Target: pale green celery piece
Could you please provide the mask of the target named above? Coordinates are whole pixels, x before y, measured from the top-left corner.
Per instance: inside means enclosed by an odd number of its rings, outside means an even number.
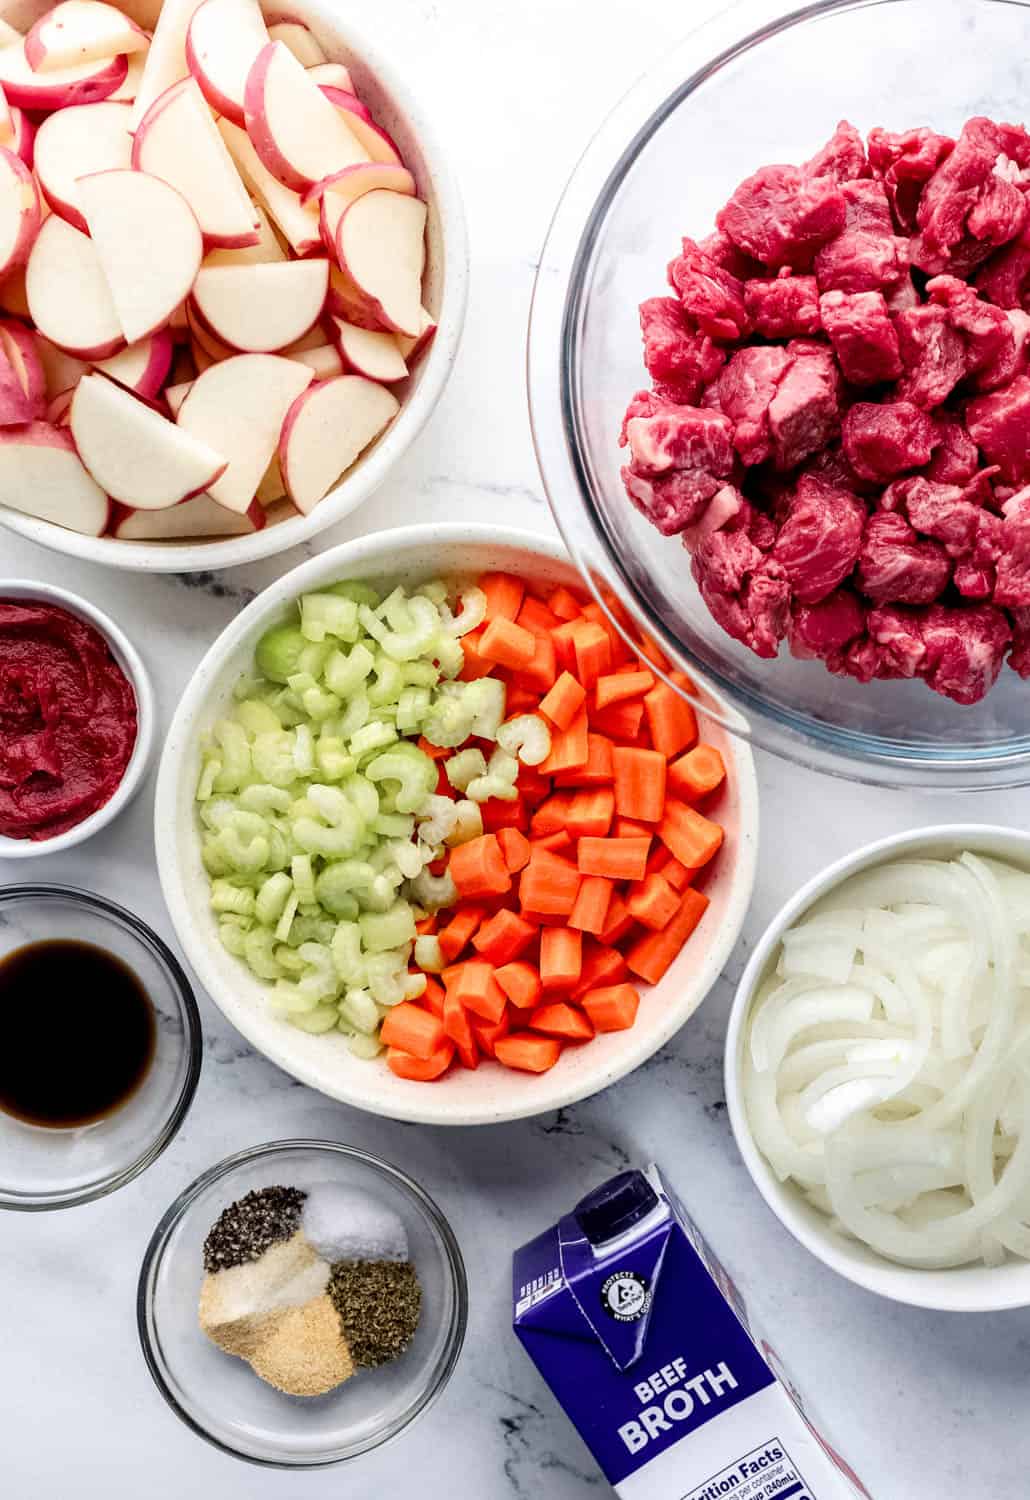
[[[278,788],[289,788],[298,776],[294,758],[295,733],[287,730],[280,731],[260,734],[254,740],[251,752],[255,772],[266,782]]]
[[[196,799],[199,803],[208,801],[214,793],[215,783],[223,768],[221,760],[209,752],[203,763],[196,793]]]
[[[323,733],[315,743],[315,760],[320,775],[330,781],[340,781],[351,774],[357,765],[355,759],[347,753],[345,743],[341,738]]]
[[[434,655],[438,668],[439,675],[448,679],[453,679],[458,677],[464,665],[464,652],[459,639],[442,633],[436,644]]]
[[[265,867],[270,872],[283,870],[289,862],[294,850],[291,830],[283,827],[281,819],[269,820],[269,852]]]
[[[314,872],[310,855],[304,854],[294,855],[291,861],[290,874],[300,903],[313,903],[317,901]]]
[[[310,777],[314,772],[315,761],[314,738],[310,726],[305,723],[300,723],[293,732],[293,759],[296,776],[303,778]]]
[[[343,783],[341,790],[366,822],[370,822],[380,813],[380,796],[378,790],[366,774],[354,774]]]
[[[486,775],[473,779],[469,784],[467,790],[469,798],[478,803],[482,803],[492,798],[515,801],[518,795],[516,783],[519,769],[519,761],[502,749],[497,749],[491,756]]]
[[[295,983],[280,977],[276,982],[273,993],[273,1009],[278,1013],[289,1018],[295,1015],[315,1010],[322,997],[317,990],[305,986],[303,978]]]
[[[416,595],[407,600],[393,596],[382,606],[391,628],[385,635],[378,636],[385,652],[394,662],[409,662],[432,653],[441,630],[441,618],[438,610],[429,598]]]
[[[373,998],[365,988],[348,989],[339,1007],[339,1014],[359,1032],[365,1034],[373,1034],[379,1027],[379,1013]]]
[[[219,847],[217,841],[217,835],[209,834],[203,838],[201,846],[201,860],[205,870],[210,877],[226,876],[230,871],[230,867]]]
[[[456,814],[455,826],[444,842],[450,847],[453,847],[481,836],[483,832],[483,825],[481,808],[474,800],[462,799],[455,804]]]
[[[356,922],[342,921],[337,925],[330,947],[336,973],[343,984],[349,987],[363,985],[365,977],[365,969],[361,949],[360,929]]]
[[[352,897],[360,900],[364,893],[370,890],[377,876],[371,865],[365,861],[354,859],[345,859],[328,864],[316,877],[316,888],[317,898],[322,906],[335,915],[344,917]]]
[[[318,686],[317,680],[309,671],[302,671],[292,675],[289,679],[287,685],[296,702],[302,703],[304,693],[309,689]]]
[[[215,790],[219,792],[234,792],[244,784],[251,772],[251,755],[246,732],[241,724],[231,720],[220,720],[213,728],[213,737],[221,752],[222,768],[215,782]]]
[[[324,988],[324,993],[335,994],[339,984],[329,945],[310,940],[299,945],[298,950],[299,955],[309,967],[310,973],[308,977],[313,986],[316,978]]]
[[[259,921],[267,927],[274,928],[282,915],[293,888],[291,877],[283,872],[277,872],[264,881],[256,895],[256,914]]]
[[[374,609],[380,604],[381,595],[373,586],[361,580],[345,580],[323,587],[322,591],[352,600],[359,605],[363,604]]]
[[[388,656],[385,651],[379,650],[376,655],[374,680],[367,687],[367,695],[371,705],[378,706],[396,701],[405,684],[403,670],[399,662]]]
[[[418,935],[415,940],[414,951],[415,961],[419,968],[429,973],[439,974],[447,967],[448,961],[443,953],[437,935]]]
[[[437,769],[432,759],[410,743],[400,742],[385,753],[374,758],[365,769],[365,775],[372,782],[397,783],[393,798],[396,810],[401,813],[414,813],[421,808],[437,783]]]
[[[255,649],[255,662],[262,675],[273,682],[286,683],[289,677],[299,671],[302,657],[310,643],[306,640],[297,623],[292,622],[273,626],[262,635]]]
[[[307,942],[313,942],[328,945],[331,941],[336,925],[334,918],[322,912],[321,908],[309,908],[307,913],[298,912],[293,921],[289,942],[289,946],[298,948]]]
[[[444,763],[447,776],[451,786],[460,791],[465,791],[472,779],[485,775],[487,770],[486,758],[480,749],[470,748],[453,755]]]
[[[325,641],[327,635],[350,642],[356,641],[359,635],[358,618],[358,607],[355,601],[327,592],[302,595],[300,601],[301,631],[309,641],[320,643]]]
[[[458,900],[458,892],[448,869],[437,875],[433,875],[428,868],[424,868],[410,883],[407,894],[429,913],[454,905]]]
[[[213,881],[211,889],[211,907],[217,913],[231,913],[241,916],[253,916],[256,908],[254,891],[247,887],[241,887],[226,879],[222,878]]]
[[[427,978],[424,973],[420,974],[408,973],[404,982],[404,1000],[416,1000],[425,993],[427,986]]]
[[[406,685],[430,689],[436,686],[439,680],[439,671],[431,661],[421,660],[415,660],[403,664],[402,668],[404,680]]]
[[[427,853],[426,846],[413,841],[412,836],[413,830],[400,837],[391,837],[387,845],[393,863],[396,867],[402,879],[412,879],[416,877],[427,862]],[[413,824],[415,820],[408,819]]]
[[[279,943],[284,944],[288,941],[293,920],[299,904],[299,898],[294,890],[288,897],[275,928],[275,936]]]
[[[517,758],[526,766],[536,766],[542,763],[550,753],[552,738],[549,726],[541,716],[528,714],[517,716],[505,723],[498,729],[496,738],[500,749]]]
[[[227,825],[220,830],[215,838],[215,846],[219,855],[233,872],[242,874],[255,873],[265,868],[270,855],[270,843],[266,833],[248,833],[233,825]],[[237,816],[241,818],[249,818],[255,815],[240,812]]]
[[[367,694],[362,691],[353,695],[335,727],[337,734],[347,741],[369,722],[371,707]]]
[[[283,969],[276,957],[275,933],[267,926],[253,928],[246,936],[243,948],[243,956],[251,969],[258,977],[267,980],[275,980],[283,976]]]
[[[253,674],[245,673],[238,680],[233,689],[233,697],[238,701],[244,701],[252,698],[267,687],[267,683]]]
[[[378,1004],[390,1006],[400,1003],[404,997],[404,989],[411,949],[409,945],[402,949],[389,950],[367,955],[365,959],[368,989]]]
[[[303,959],[299,956],[297,952],[285,944],[280,944],[275,948],[274,953],[276,960],[287,974],[291,974],[298,977],[304,973],[306,966]]]
[[[444,621],[449,635],[459,638],[482,624],[486,615],[487,599],[483,589],[473,586],[462,590],[460,598],[460,613]]]
[[[406,901],[398,900],[384,913],[363,913],[359,918],[363,948],[366,954],[373,954],[396,948],[415,940],[416,934],[414,921],[410,907]]]
[[[279,718],[269,704],[256,698],[249,698],[238,703],[235,710],[236,718],[249,736],[254,737],[259,734],[278,732],[282,727]]]
[[[236,924],[223,920],[218,925],[219,938],[224,948],[235,957],[245,958],[245,946],[248,933]]]
[[[505,684],[499,679],[485,677],[467,684],[469,707],[472,714],[472,734],[478,737],[494,740],[504,717],[506,694]]]
[[[362,687],[375,665],[375,656],[363,642],[358,641],[347,654],[338,649],[333,650],[326,663],[324,678],[327,688],[342,700],[347,700]]]
[[[359,758],[393,743],[397,740],[396,731],[387,724],[377,722],[366,725],[350,736],[348,748],[351,754]]]
[[[457,810],[453,799],[431,793],[424,801],[419,811],[418,835],[421,842],[432,845],[443,843],[457,825]]]
[[[302,702],[306,713],[320,725],[339,712],[341,705],[341,699],[334,694],[317,685],[306,690],[302,695]]]
[[[291,1013],[288,1018],[290,1024],[310,1034],[324,1034],[338,1027],[339,1014],[335,1006],[321,1005],[308,1013]]]
[[[308,643],[299,658],[298,670],[310,674],[315,680],[321,680],[323,676],[326,662],[334,647],[330,641],[322,644]]]
[[[213,831],[217,831],[224,827],[237,810],[237,804],[232,798],[224,796],[218,796],[206,802],[199,810],[200,819],[205,826]]]
[[[354,1055],[363,1060],[373,1061],[384,1049],[382,1042],[375,1036],[357,1032],[351,1032],[347,1037],[347,1046]],[[349,1030],[346,1021],[340,1021],[340,1030]]]
[[[379,815],[371,821],[370,828],[372,833],[381,837],[392,839],[401,839],[410,838],[414,832],[414,820],[412,816],[393,813]]]
[[[451,591],[446,581],[439,579],[433,579],[418,585],[412,593],[429,598],[438,608],[446,603],[448,596]]]
[[[274,814],[283,814],[287,812],[292,800],[289,791],[284,788],[274,786],[270,783],[256,783],[246,787],[241,791],[239,799],[240,805],[244,810],[268,817]]]
[[[429,709],[431,699],[428,687],[409,687],[402,690],[396,706],[396,726],[401,733],[412,733],[418,730]]]

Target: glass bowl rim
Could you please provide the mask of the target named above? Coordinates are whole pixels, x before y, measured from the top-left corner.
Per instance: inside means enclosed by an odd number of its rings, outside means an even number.
[[[26,900],[39,903],[57,900],[79,906],[128,931],[149,950],[167,976],[183,1021],[185,1074],[174,1103],[165,1116],[162,1125],[143,1150],[128,1165],[70,1192],[28,1193],[13,1192],[0,1185],[0,1210],[32,1212],[71,1208],[96,1201],[128,1184],[154,1163],[178,1133],[195,1094],[201,1072],[203,1048],[201,1016],[192,985],[178,959],[162,938],[141,918],[109,898],[56,882],[22,882],[0,887],[0,907]]]
[[[136,1320],[142,1355],[155,1385],[168,1406],[192,1432],[222,1452],[265,1469],[308,1470],[329,1468],[360,1457],[392,1441],[430,1409],[450,1381],[464,1345],[469,1313],[468,1275],[458,1241],[445,1215],[430,1195],[413,1178],[393,1164],[361,1148],[332,1140],[300,1137],[270,1141],[238,1151],[207,1168],[176,1196],[155,1227],[144,1254],[137,1285]],[[243,1165],[268,1159],[296,1150],[334,1153],[362,1164],[407,1191],[441,1239],[455,1302],[443,1354],[428,1385],[410,1410],[376,1436],[345,1453],[312,1459],[270,1458],[249,1453],[216,1436],[180,1404],[166,1376],[166,1363],[158,1356],[159,1344],[152,1335],[154,1283],[174,1230],[202,1192]]]

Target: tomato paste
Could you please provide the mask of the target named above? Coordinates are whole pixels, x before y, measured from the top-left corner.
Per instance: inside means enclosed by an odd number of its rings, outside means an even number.
[[[102,636],[93,626],[54,604],[0,599],[0,833],[10,838],[45,840],[71,829],[108,802],[122,780],[137,738],[137,707],[133,689]]]

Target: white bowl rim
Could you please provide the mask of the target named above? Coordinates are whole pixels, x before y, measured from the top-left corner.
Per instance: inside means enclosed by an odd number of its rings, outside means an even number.
[[[127,542],[108,537],[90,537],[0,505],[0,526],[59,554],[125,571],[157,573],[183,573],[226,569],[260,561],[300,545],[347,518],[379,489],[392,469],[412,445],[438,404],[453,369],[465,320],[469,280],[469,252],[466,220],[460,188],[449,164],[449,156],[409,85],[374,43],[368,42],[365,29],[325,0],[297,0],[303,10],[321,11],[399,106],[426,161],[440,225],[444,267],[436,332],[425,354],[417,388],[408,394],[396,419],[378,443],[309,514],[293,516],[245,536],[232,536],[219,541],[159,542]]]
[[[388,1108],[345,1082],[330,1089],[327,1079],[300,1065],[282,1063],[261,1033],[260,1017],[248,1001],[228,991],[207,959],[207,944],[194,933],[176,856],[175,837],[180,766],[192,743],[175,732],[179,723],[195,723],[222,660],[249,634],[257,617],[274,612],[302,592],[308,581],[373,557],[383,548],[404,549],[456,542],[523,549],[572,566],[559,537],[482,523],[447,523],[399,527],[339,545],[298,566],[263,591],[227,626],[202,659],[181,698],[161,756],[155,796],[155,847],[162,891],[177,937],[202,986],[235,1029],[258,1051],[306,1085],[341,1102],[374,1114],[411,1123],[460,1126],[502,1123],[537,1116],[593,1096],[641,1066],[679,1031],[711,990],[739,936],[750,904],[756,875],[759,824],[758,783],[750,747],[728,736],[739,803],[741,832],[727,911],[710,941],[689,994],[699,996],[685,1017],[670,1003],[665,1023],[643,1040],[634,1029],[626,1033],[626,1049],[617,1060],[570,1085],[557,1086],[545,1102],[519,1103],[519,1090],[512,1089],[510,1106],[459,1109],[448,1103],[446,1088],[413,1090],[410,1106],[391,1100]]]
[[[43,840],[19,840],[0,834],[0,861],[32,858],[66,851],[90,838],[113,821],[127,806],[138,792],[148,769],[154,749],[156,712],[153,685],[148,671],[139,653],[125,632],[110,616],[80,595],[47,582],[15,578],[0,578],[0,601],[7,599],[37,600],[55,603],[95,627],[106,640],[116,661],[130,681],[137,704],[137,735],[133,750],[119,785],[106,803],[65,833]]]
[[[834,1238],[830,1229],[816,1231],[800,1211],[795,1188],[779,1181],[754,1141],[745,1108],[739,1065],[744,1029],[757,986],[777,944],[791,924],[817,901],[860,871],[932,846],[1022,848],[1030,868],[1030,831],[990,824],[969,822],[927,825],[887,835],[846,854],[810,878],[776,913],[755,945],[738,986],[731,1009],[724,1054],[724,1088],[732,1131],[739,1151],[750,1176],[769,1209],[796,1240],[826,1266],[862,1289],[902,1304],[942,1312],[991,1312],[1030,1306],[1030,1264],[1013,1259],[993,1271],[979,1265],[938,1270],[907,1267],[882,1257],[867,1266],[855,1260]],[[997,1293],[962,1291],[959,1284],[974,1272],[980,1281],[990,1276],[1000,1287]]]

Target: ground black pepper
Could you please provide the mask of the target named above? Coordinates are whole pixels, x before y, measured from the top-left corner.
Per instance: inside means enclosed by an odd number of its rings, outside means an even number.
[[[408,1347],[418,1326],[421,1306],[421,1291],[414,1265],[408,1262],[364,1261],[340,1261],[333,1266],[327,1290],[340,1318],[344,1336],[356,1367],[376,1367],[396,1358]]]
[[[250,1192],[227,1207],[212,1226],[204,1243],[203,1260],[205,1270],[210,1273],[255,1261],[273,1244],[289,1240],[298,1229],[306,1193],[296,1188],[276,1185]]]

